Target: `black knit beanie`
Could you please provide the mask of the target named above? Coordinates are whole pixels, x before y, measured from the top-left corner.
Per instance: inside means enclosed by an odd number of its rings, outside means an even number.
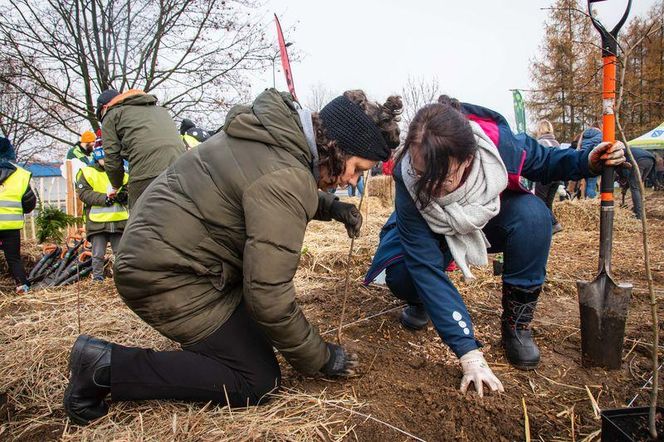
[[[179,130],[180,134],[183,135],[189,130],[195,127],[195,125],[192,120],[186,118],[182,120]]]
[[[339,96],[326,105],[319,113],[327,135],[331,139],[336,141],[338,146],[344,151],[350,154],[374,161],[386,161],[390,155],[390,150],[379,128],[363,110],[360,106],[344,96]]]

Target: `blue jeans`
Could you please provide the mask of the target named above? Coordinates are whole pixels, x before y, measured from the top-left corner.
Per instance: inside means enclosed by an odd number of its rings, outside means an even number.
[[[348,196],[356,196],[356,190],[358,197],[362,195],[364,191],[364,187],[363,176],[360,176],[357,182],[357,186],[355,186],[349,185],[347,190],[348,192]]]
[[[498,215],[487,224],[483,230],[490,244],[489,253],[503,252],[504,256],[503,275],[503,283],[513,286],[527,289],[541,286],[544,282],[546,275],[546,267],[551,243],[552,231],[552,214],[543,201],[532,194],[524,194],[504,193],[501,202],[501,209]]]
[[[483,231],[491,245],[489,249],[490,253],[504,252],[504,264],[502,278],[504,284],[521,288],[528,289],[541,286],[544,282],[546,275],[546,268],[552,236],[552,214],[543,201],[531,193],[520,193],[504,192],[501,201],[501,211],[485,227]],[[411,304],[421,304],[410,274],[404,262],[402,261],[386,268],[386,284],[395,296]]]
[[[595,198],[597,194],[597,188],[598,176],[594,176],[596,177],[590,177],[586,178],[586,188],[585,193],[586,193],[585,197],[588,198]]]

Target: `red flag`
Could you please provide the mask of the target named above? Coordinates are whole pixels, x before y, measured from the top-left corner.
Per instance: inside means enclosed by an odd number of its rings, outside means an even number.
[[[286,46],[280,23],[276,14],[275,15],[275,24],[276,22],[278,40],[280,52],[280,56],[284,73],[285,75],[288,88],[295,101],[298,101],[295,91],[292,73],[289,60]]]

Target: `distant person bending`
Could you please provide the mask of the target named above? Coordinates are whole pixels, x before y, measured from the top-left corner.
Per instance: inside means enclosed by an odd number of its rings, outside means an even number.
[[[660,190],[664,189],[664,156],[659,153],[654,154],[656,158],[655,169],[655,190]]]
[[[553,181],[546,184],[538,182],[535,186],[535,193],[546,205],[551,211],[553,219],[553,227],[552,234],[555,234],[563,230],[563,228],[556,218],[553,212],[553,204],[558,188],[563,183],[560,181]],[[544,146],[555,149],[560,148],[560,144],[556,139],[554,135],[554,131],[552,123],[548,120],[539,120],[537,128],[536,135],[538,143]]]
[[[0,246],[5,256],[10,271],[17,285],[16,293],[26,293],[29,289],[29,285],[24,267],[21,259],[20,248],[21,244],[20,231],[24,225],[24,214],[33,211],[36,205],[36,197],[30,186],[31,173],[15,164],[15,154],[10,142],[6,137],[0,137]]]
[[[637,219],[641,219],[641,211],[642,207],[640,186],[636,174],[631,170],[626,168],[622,168],[617,170],[618,175],[623,178],[623,182],[626,182],[630,190],[632,201],[632,209],[634,214]],[[632,153],[639,169],[642,179],[645,180],[649,175],[655,166],[656,159],[654,154],[646,150],[638,148],[631,148]]]
[[[175,123],[166,109],[156,105],[157,101],[156,97],[139,90],[132,89],[120,94],[114,90],[110,89],[103,92],[97,99],[97,117],[102,124],[102,137],[106,158],[105,169],[114,190],[122,188],[125,171],[122,160],[127,159],[129,164],[130,180],[128,184],[128,197],[129,209],[135,204],[142,193],[157,176],[175,162],[186,150],[176,129]]]

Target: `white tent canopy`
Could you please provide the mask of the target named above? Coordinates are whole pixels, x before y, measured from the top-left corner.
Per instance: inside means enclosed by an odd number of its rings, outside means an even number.
[[[650,150],[657,150],[661,149],[664,150],[664,121],[662,124],[650,131],[628,142],[630,147],[639,148]]]

